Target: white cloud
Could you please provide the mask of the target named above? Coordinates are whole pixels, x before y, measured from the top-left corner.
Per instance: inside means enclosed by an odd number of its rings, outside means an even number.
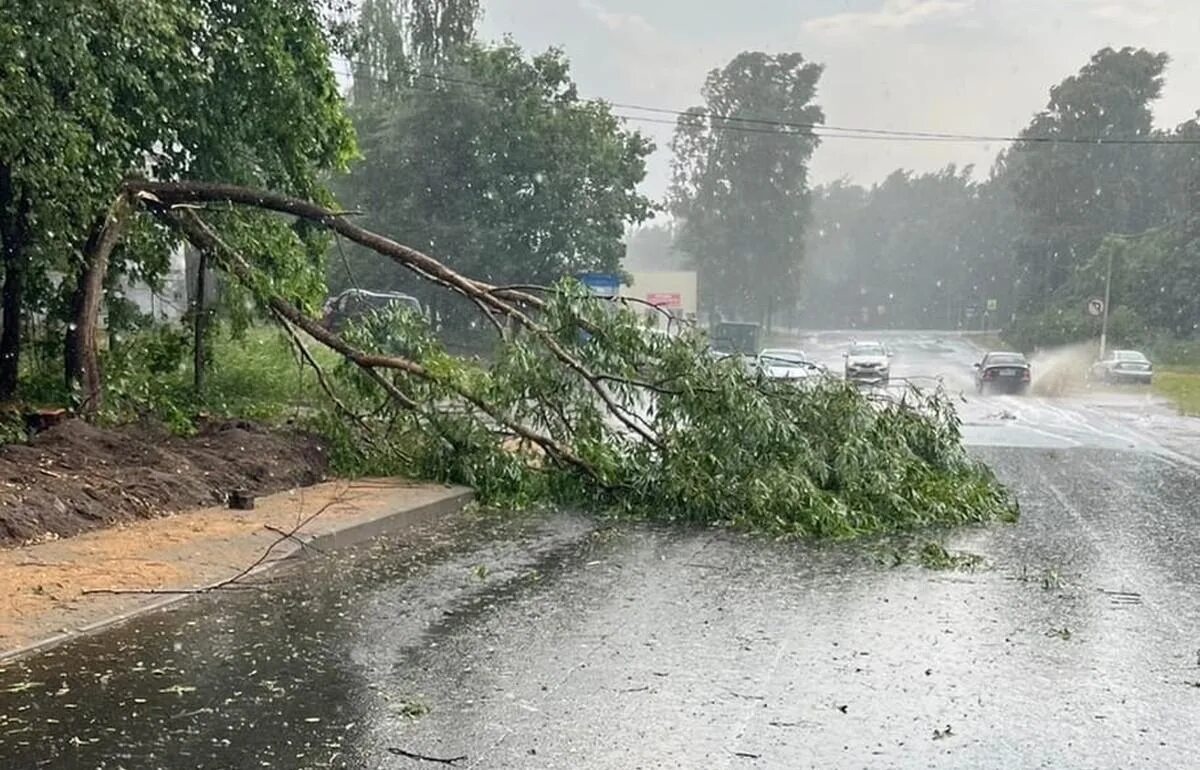
[[[1146,28],[1168,20],[1168,10],[1164,0],[1076,0],[1089,6],[1089,14],[1095,18],[1125,27]]]
[[[973,4],[973,0],[885,0],[879,10],[868,12],[848,12],[810,19],[803,24],[804,30],[811,33],[859,31],[865,28],[899,30],[936,20],[959,17],[968,11]]]
[[[643,35],[656,35],[657,31],[642,15],[634,13],[619,13],[610,11],[590,0],[580,0],[580,7],[591,15],[612,33],[633,33]]]

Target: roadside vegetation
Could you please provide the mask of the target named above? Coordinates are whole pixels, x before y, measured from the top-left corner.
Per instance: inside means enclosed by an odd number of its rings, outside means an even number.
[[[1200,121],[1193,117],[1170,129],[1155,126],[1154,108],[1169,77],[1170,57],[1164,52],[1127,47],[1102,49],[1050,90],[1043,107],[1000,153],[987,174],[954,165],[926,174],[900,169],[869,188],[840,180],[813,189],[812,224],[805,231],[806,264],[798,314],[800,323],[833,327],[1003,330],[1003,346],[1028,353],[1099,339],[1101,321],[1086,312],[1089,299],[1103,298],[1110,275],[1109,345],[1141,349],[1160,365],[1200,364],[1200,294],[1195,266],[1200,247],[1200,155],[1196,151]],[[1046,141],[1046,137],[1067,137],[1067,142]]]
[[[1154,390],[1171,401],[1183,416],[1200,416],[1200,368],[1181,369],[1177,368],[1159,369],[1155,371]]]
[[[802,389],[749,376],[738,363],[713,357],[702,329],[687,327],[677,335],[647,334],[644,308],[593,297],[572,276],[621,270],[625,228],[645,221],[660,208],[638,191],[653,145],[604,103],[580,96],[561,51],[529,54],[512,44],[475,40],[478,1],[365,0],[359,6],[303,0],[208,2],[86,0],[22,6],[0,21],[0,44],[23,53],[0,70],[0,317],[0,397],[17,412],[61,407],[99,427],[162,422],[177,435],[201,434],[211,421],[236,417],[318,433],[335,473],[392,474],[471,485],[484,503],[511,508],[568,505],[605,513],[738,528],[783,536],[837,537],[1016,517],[1016,503],[985,467],[967,457],[951,400],[939,390],[876,396],[833,381]],[[796,121],[818,122],[817,85],[822,69],[800,55],[747,52],[708,75],[703,102],[679,121],[670,207],[682,221],[680,244],[719,291],[706,300],[770,321],[796,304],[810,158],[820,142],[810,130],[781,141],[728,134],[724,113],[778,111]],[[335,331],[321,320],[329,286],[400,290],[419,297],[422,313],[393,307],[361,316]],[[186,304],[167,320],[132,303],[132,286],[158,288],[174,274],[172,255],[183,255],[188,283]],[[333,55],[350,64],[350,92],[341,94]],[[777,169],[769,181],[749,168]]]

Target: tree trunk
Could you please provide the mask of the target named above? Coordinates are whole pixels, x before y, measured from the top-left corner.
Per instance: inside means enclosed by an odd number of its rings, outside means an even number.
[[[97,341],[98,319],[103,293],[103,285],[111,252],[119,240],[130,210],[127,198],[122,194],[113,203],[99,228],[94,230],[84,251],[84,261],[72,307],[73,317],[69,331],[75,335],[75,343],[67,345],[66,375],[69,388],[80,388],[80,412],[86,415],[94,414],[100,407],[102,394]]]
[[[19,196],[14,188],[10,166],[0,164],[0,256],[4,269],[4,282],[0,294],[0,321],[3,325],[0,335],[0,401],[10,401],[16,394],[19,377],[21,345],[22,307],[25,280],[28,269],[28,218],[30,205],[27,197]]]
[[[3,329],[0,335],[0,401],[9,401],[13,399],[17,390],[20,364],[21,342],[22,301],[25,275],[27,266],[19,245],[10,249],[6,238],[4,249],[5,273],[1,296]]]
[[[207,359],[206,340],[207,315],[206,302],[206,273],[208,269],[208,251],[200,251],[197,268],[195,300],[193,306],[194,320],[194,392],[198,396],[202,395],[204,386],[204,378]]]

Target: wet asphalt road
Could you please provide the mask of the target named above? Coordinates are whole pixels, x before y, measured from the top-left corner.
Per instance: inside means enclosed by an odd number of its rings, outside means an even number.
[[[1200,726],[1200,475],[1200,421],[1182,420],[1144,393],[1087,393],[1066,397],[977,397],[967,388],[961,408],[966,439],[1019,494],[1024,512],[1020,523],[853,544],[780,544],[723,532],[603,524],[574,515],[457,521],[403,542],[377,542],[337,557],[312,559],[261,591],[207,597],[11,665],[0,673],[0,768],[415,768],[444,766],[392,753],[390,747],[475,768],[780,767],[1195,767]],[[963,341],[916,334],[893,337],[896,376],[941,376],[952,391],[968,387],[974,350]],[[913,552],[930,539],[985,560],[974,570],[932,570],[920,565]],[[827,334],[804,341],[810,352],[838,365],[844,336]]]

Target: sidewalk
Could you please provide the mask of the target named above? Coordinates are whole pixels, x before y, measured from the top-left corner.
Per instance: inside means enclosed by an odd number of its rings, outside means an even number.
[[[297,531],[297,539],[326,551],[459,512],[472,497],[468,489],[384,479],[326,483],[260,498],[252,512],[212,508],[100,530],[67,539],[0,551],[0,662],[186,598],[188,594],[84,593],[95,589],[194,589],[227,580],[258,560],[282,535],[268,528],[289,532],[312,514],[318,514]],[[295,538],[280,541],[259,569],[268,568],[303,548]]]

